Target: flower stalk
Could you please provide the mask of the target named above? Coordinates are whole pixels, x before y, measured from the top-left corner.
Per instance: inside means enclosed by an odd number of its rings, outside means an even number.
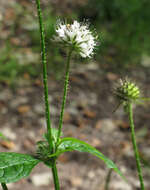
[[[36,0],[37,10],[39,22],[40,31],[41,43],[42,57],[43,73],[43,77],[44,93],[45,107],[45,111],[47,126],[47,131],[49,147],[51,151],[52,154],[53,152],[52,133],[51,125],[50,114],[48,98],[48,90],[47,73],[47,65],[46,54],[45,37],[44,27],[43,24],[42,13],[40,5],[40,0]],[[59,181],[57,173],[57,169],[55,159],[54,159],[52,168],[53,178],[55,186],[55,190],[59,190],[60,189],[59,185]]]
[[[40,0],[36,0],[37,9],[39,22],[40,31],[41,43],[42,58],[43,72],[43,78],[44,92],[45,106],[45,110],[47,125],[48,140],[50,147],[51,151],[53,146],[52,143],[52,136],[51,127],[50,114],[48,98],[48,92],[47,75],[47,65],[46,54],[45,39],[45,35],[43,23],[41,7],[40,6]]]
[[[143,179],[141,166],[139,154],[138,147],[137,147],[135,134],[133,117],[132,104],[137,102],[138,101],[144,99],[140,97],[140,90],[136,84],[132,82],[127,79],[124,80],[120,80],[116,89],[115,92],[116,97],[119,101],[124,106],[124,110],[128,115],[130,124],[131,132],[131,136],[133,147],[136,163],[137,170],[140,183],[141,189],[141,190],[145,190],[144,185]]]
[[[65,105],[66,103],[67,91],[69,79],[69,72],[71,56],[73,51],[80,55],[80,56],[84,58],[89,57],[89,58],[94,54],[94,50],[97,44],[96,40],[97,38],[96,34],[95,37],[92,32],[89,29],[89,25],[86,23],[80,23],[76,21],[75,21],[71,24],[64,23],[63,21],[58,20],[57,24],[56,25],[56,33],[53,37],[53,40],[58,43],[59,43],[65,47],[68,47],[69,51],[67,59],[66,68],[65,80],[64,87],[64,91],[62,103],[60,116],[59,121],[58,133],[57,137],[56,150],[58,145],[62,129],[64,112]]]
[[[129,118],[131,131],[132,145],[133,143],[134,154],[136,159],[136,163],[138,174],[139,179],[141,188],[141,190],[145,190],[144,185],[142,173],[141,165],[140,161],[139,152],[137,147],[135,133],[134,128],[133,113],[132,108],[132,104],[130,101],[128,104]]]
[[[69,81],[69,77],[70,63],[72,53],[73,49],[71,48],[70,48],[67,59],[66,67],[65,80],[64,87],[64,91],[62,103],[60,117],[59,121],[59,125],[57,138],[56,149],[59,142],[60,137],[62,129],[63,121],[64,111],[66,102],[67,94],[68,85]]]

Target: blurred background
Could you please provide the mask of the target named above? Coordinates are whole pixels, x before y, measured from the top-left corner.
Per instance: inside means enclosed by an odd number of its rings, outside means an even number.
[[[113,111],[117,103],[113,95],[113,89],[119,78],[127,76],[132,78],[140,86],[143,97],[150,97],[149,85],[150,81],[150,27],[149,23],[150,19],[150,0],[113,0],[109,1],[103,0],[41,0],[46,34],[46,44],[48,64],[49,92],[49,99],[51,103],[51,113],[53,126],[57,128],[63,87],[65,57],[66,59],[65,51],[59,48],[51,39],[55,31],[55,24],[58,18],[71,20],[75,19],[79,21],[88,20],[91,24],[91,28],[95,28],[99,36],[99,45],[93,59],[81,59],[76,57],[72,60],[70,80],[68,100],[65,113],[64,122],[64,136],[70,136],[77,137],[90,143],[110,158],[115,161],[129,181],[127,185],[120,177],[113,173],[110,185],[110,190],[138,190],[139,187],[135,164],[133,156],[128,120],[121,106],[114,114]],[[44,108],[42,80],[42,68],[40,58],[40,39],[36,9],[36,5],[34,0],[0,0],[0,133],[1,131],[0,148],[1,151],[14,151],[28,153],[34,153],[34,149],[36,141],[40,140],[45,130]],[[66,190],[104,190],[105,180],[108,170],[101,161],[86,154],[80,154],[76,152],[62,155],[58,163],[62,188]],[[149,149],[150,141],[149,122],[150,118],[149,107],[149,101],[144,104],[135,106],[136,129],[138,140],[137,140],[143,165],[146,189],[150,190],[149,176],[150,178],[150,153]],[[44,166],[41,165],[33,171],[31,177],[22,180],[15,184],[10,184],[10,189],[18,190],[20,189],[41,190],[45,190],[49,189],[48,184],[53,189],[52,177]]]

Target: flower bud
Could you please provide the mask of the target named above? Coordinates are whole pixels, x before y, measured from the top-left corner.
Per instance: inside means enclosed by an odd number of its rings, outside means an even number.
[[[140,91],[138,87],[135,83],[131,82],[128,80],[127,79],[123,80],[120,79],[119,84],[115,90],[115,94],[117,98],[121,102],[134,101],[140,98]]]

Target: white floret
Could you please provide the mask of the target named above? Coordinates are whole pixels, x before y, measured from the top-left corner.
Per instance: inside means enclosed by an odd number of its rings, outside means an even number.
[[[66,24],[59,22],[56,27],[56,34],[54,38],[54,40],[58,42],[62,42],[66,44],[71,45],[74,49],[75,50],[83,57],[91,57],[93,54],[94,49],[97,44],[96,42],[96,38],[93,36],[92,32],[88,29],[88,25],[80,23],[75,20],[73,23],[74,24]]]

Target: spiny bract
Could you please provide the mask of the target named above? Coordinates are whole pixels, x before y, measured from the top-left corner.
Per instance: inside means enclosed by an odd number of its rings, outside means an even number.
[[[120,79],[119,83],[116,89],[115,88],[115,93],[116,97],[120,100],[119,101],[125,102],[126,101],[134,101],[140,98],[140,91],[136,84],[132,82],[131,82],[128,80],[127,79],[123,80]]]

